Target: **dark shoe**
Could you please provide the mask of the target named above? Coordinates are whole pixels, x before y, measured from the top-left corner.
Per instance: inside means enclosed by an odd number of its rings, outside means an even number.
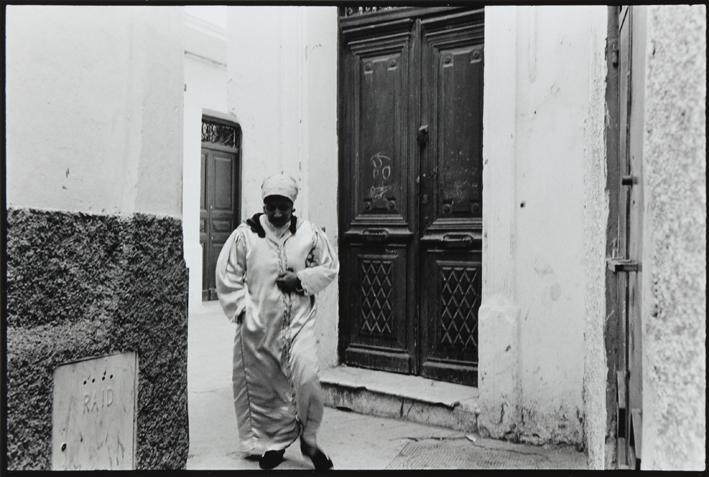
[[[263,455],[259,460],[259,465],[261,469],[272,469],[279,465],[283,460],[285,449],[276,451],[272,450],[266,451]]]
[[[316,470],[328,470],[333,467],[333,463],[331,459],[321,450],[317,448],[313,451],[308,446],[305,442],[301,440],[301,452],[306,456],[310,458]]]

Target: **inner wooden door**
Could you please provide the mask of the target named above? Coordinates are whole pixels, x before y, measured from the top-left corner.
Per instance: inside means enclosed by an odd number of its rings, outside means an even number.
[[[231,233],[238,224],[239,216],[239,156],[241,133],[239,126],[216,118],[204,118],[202,124],[201,177],[200,212],[200,242],[202,246],[202,299],[206,301],[217,299],[215,279],[215,268],[219,252]]]

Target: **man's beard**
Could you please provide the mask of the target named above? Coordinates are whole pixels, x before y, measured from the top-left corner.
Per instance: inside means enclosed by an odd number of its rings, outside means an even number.
[[[268,219],[271,224],[275,226],[280,227],[284,225],[288,222],[289,218],[284,218],[278,219],[269,217]]]

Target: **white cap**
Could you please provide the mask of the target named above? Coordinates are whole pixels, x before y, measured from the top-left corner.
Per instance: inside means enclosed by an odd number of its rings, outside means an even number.
[[[282,196],[288,198],[294,203],[298,194],[298,187],[296,181],[290,176],[283,174],[278,174],[266,178],[263,182],[261,187],[262,193],[262,200],[269,196],[276,195]]]

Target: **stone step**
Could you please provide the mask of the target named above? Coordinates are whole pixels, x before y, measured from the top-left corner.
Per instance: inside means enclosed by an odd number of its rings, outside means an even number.
[[[320,371],[320,379],[327,406],[369,415],[402,419],[413,422],[443,427],[467,433],[477,432],[477,417],[479,413],[477,406],[479,393],[477,388],[473,387],[443,382],[417,376],[406,375],[346,366],[338,366]]]

